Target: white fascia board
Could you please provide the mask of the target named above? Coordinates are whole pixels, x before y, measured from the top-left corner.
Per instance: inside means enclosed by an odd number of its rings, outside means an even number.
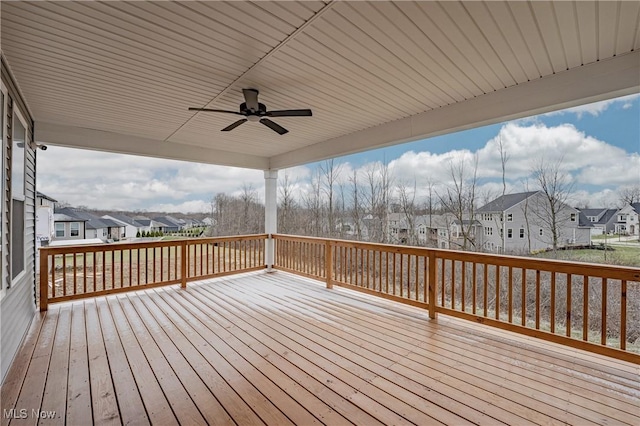
[[[268,161],[267,157],[262,157],[175,143],[99,130],[37,121],[35,125],[35,140],[39,143],[74,148],[143,156],[168,159],[263,170],[268,169]]]
[[[270,158],[270,168],[281,169],[307,163],[387,146],[407,142],[534,115],[640,92],[640,50],[579,67],[525,83],[513,86],[457,103],[380,125],[275,156]]]

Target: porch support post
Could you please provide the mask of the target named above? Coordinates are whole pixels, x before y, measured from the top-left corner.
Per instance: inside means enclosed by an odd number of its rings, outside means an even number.
[[[272,234],[277,234],[277,177],[278,173],[277,170],[264,170],[265,186],[265,232],[268,236],[265,245],[265,259],[267,271],[271,273],[275,257],[275,246]]]

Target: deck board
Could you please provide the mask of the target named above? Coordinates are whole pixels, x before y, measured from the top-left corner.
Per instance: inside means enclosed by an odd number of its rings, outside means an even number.
[[[326,290],[321,283],[281,272],[271,273],[259,272],[192,283],[186,290],[173,286],[52,305],[46,315],[37,315],[1,391],[3,410],[37,409],[57,411],[50,424],[235,424],[239,425],[328,424],[457,424],[640,424],[640,366],[444,316],[431,321],[425,311],[342,289]],[[2,424],[37,424],[37,418],[11,419],[3,415]]]

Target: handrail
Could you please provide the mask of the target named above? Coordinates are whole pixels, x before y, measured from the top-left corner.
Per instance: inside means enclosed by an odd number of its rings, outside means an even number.
[[[327,287],[340,286],[403,303],[427,309],[431,318],[441,313],[633,362],[640,364],[640,272],[638,268],[458,251],[276,234],[275,268],[326,281]]]
[[[183,288],[190,281],[261,269],[264,269],[264,242],[266,234],[232,236],[132,243],[121,243],[94,245],[81,245],[58,247],[45,247],[40,249],[40,261],[39,302],[41,311],[47,310],[47,305],[51,303],[173,284],[180,284]]]

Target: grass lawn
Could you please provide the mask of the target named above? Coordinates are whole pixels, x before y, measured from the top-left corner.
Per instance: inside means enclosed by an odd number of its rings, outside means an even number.
[[[587,249],[558,251],[558,255],[557,259],[581,262],[598,263],[625,266],[640,267],[640,247],[614,246],[610,251]],[[554,252],[545,252],[537,255],[536,257],[554,259]]]

